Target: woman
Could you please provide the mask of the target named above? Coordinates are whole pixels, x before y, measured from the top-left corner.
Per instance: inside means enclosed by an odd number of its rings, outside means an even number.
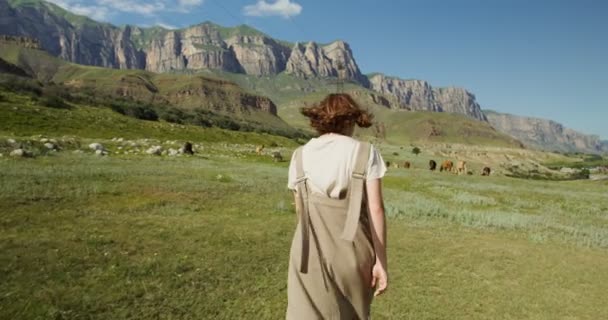
[[[288,187],[295,192],[295,200],[299,221],[291,247],[288,280],[288,296],[287,319],[368,319],[372,297],[381,294],[386,290],[388,282],[387,267],[385,218],[381,188],[381,180],[387,169],[379,152],[368,143],[360,142],[351,137],[356,126],[370,127],[372,116],[360,108],[348,94],[329,94],[320,104],[300,110],[320,135],[295,151],[290,163]]]

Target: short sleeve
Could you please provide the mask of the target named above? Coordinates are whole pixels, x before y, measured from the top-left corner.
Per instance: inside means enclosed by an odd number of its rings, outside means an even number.
[[[366,180],[380,179],[384,176],[387,170],[385,163],[379,151],[371,144],[371,147],[370,157],[368,161],[367,170],[367,176]]]
[[[296,167],[296,161],[295,156],[296,152],[294,151],[291,159],[288,171],[288,179],[287,188],[291,190],[295,190],[296,186],[296,174],[297,176]]]

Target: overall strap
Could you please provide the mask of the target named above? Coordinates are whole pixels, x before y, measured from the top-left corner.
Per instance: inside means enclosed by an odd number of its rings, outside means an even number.
[[[297,206],[299,209],[299,214],[302,239],[302,247],[300,271],[302,273],[307,273],[308,269],[309,249],[309,242],[310,224],[308,196],[308,187],[306,182],[307,178],[304,172],[303,168],[302,147],[300,147],[295,150],[295,154],[294,158],[296,163],[296,178]]]
[[[357,230],[360,217],[363,194],[365,190],[364,187],[367,166],[371,149],[371,145],[366,142],[360,142],[359,145],[355,163],[349,188],[349,201],[347,215],[344,228],[341,237],[343,240],[353,241]]]

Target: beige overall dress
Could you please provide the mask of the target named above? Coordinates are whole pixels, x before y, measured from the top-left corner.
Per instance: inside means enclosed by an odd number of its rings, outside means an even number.
[[[286,319],[291,320],[340,319],[340,320],[369,319],[370,307],[373,295],[371,284],[371,275],[375,257],[371,235],[365,188],[366,167],[370,152],[370,144],[361,142],[358,148],[356,159],[346,198],[342,199],[333,199],[324,195],[310,192],[302,163],[302,146],[295,151],[296,170],[297,174],[296,191],[297,201],[296,206],[299,220],[291,246],[288,276],[288,303]]]

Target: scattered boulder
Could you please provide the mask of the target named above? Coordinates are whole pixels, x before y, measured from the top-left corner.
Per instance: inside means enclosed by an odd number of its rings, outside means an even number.
[[[15,157],[33,157],[33,154],[30,152],[26,150],[19,148],[20,149],[16,149],[11,152],[10,151],[10,156]]]
[[[90,145],[89,143],[89,148],[94,151],[101,150],[105,150],[104,146],[102,144],[98,143],[91,143]]]
[[[161,155],[162,151],[162,147],[160,146],[154,146],[146,150],[146,153],[152,155]]]
[[[12,144],[16,144],[16,140],[15,140],[11,138],[9,138],[8,140],[7,138],[7,143]]]
[[[98,149],[98,150],[95,151],[95,154],[99,156],[105,156],[109,153],[107,151]]]
[[[562,173],[569,174],[575,174],[581,171],[579,170],[574,168],[564,167],[560,169],[561,174]]]
[[[180,150],[176,150],[176,149],[171,148],[169,149],[168,150],[168,155],[171,156],[178,156],[176,155],[180,154]],[[182,151],[181,153],[183,153]]]
[[[45,144],[44,142],[44,145],[47,149],[52,150],[56,150],[58,149],[57,145],[54,144],[50,142],[46,142]]]
[[[283,160],[283,158],[280,152],[276,152],[276,151],[272,153],[272,157],[275,162],[282,162]]]
[[[49,139],[45,138],[40,139],[40,142],[43,143],[48,143],[49,141]]]

